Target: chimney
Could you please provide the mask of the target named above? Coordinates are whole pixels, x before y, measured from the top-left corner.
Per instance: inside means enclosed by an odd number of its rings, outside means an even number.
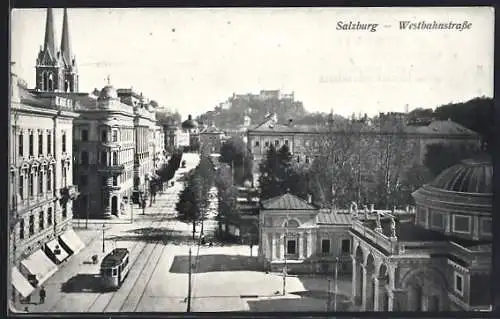
[[[188,120],[192,120],[192,117],[190,113],[188,116]]]
[[[312,204],[312,195],[310,194],[308,194],[308,203],[311,204]]]
[[[370,204],[370,213],[374,212],[375,208],[374,210],[374,204]]]

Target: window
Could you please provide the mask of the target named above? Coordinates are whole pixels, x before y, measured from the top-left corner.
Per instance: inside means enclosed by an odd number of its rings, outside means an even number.
[[[118,178],[115,176],[113,176],[113,186],[118,186]]]
[[[287,243],[287,254],[291,255],[296,254],[296,241],[294,240],[288,240]]]
[[[310,146],[310,141],[308,140],[306,140],[304,144],[306,145],[304,146]]]
[[[443,228],[444,226],[444,214],[441,212],[435,211],[431,211],[431,226],[437,228]]]
[[[418,220],[420,224],[425,225],[427,222],[427,209],[424,207],[420,207],[418,211]]]
[[[19,178],[19,195],[22,201],[24,198],[24,175],[20,175]]]
[[[39,133],[38,138],[38,154],[41,155],[43,154],[43,137],[42,133]]]
[[[47,154],[51,154],[52,152],[52,146],[51,133],[48,133],[47,138]]]
[[[64,205],[62,209],[62,217],[63,219],[67,218],[67,205]]]
[[[300,156],[297,156],[297,163],[301,162],[300,161]]]
[[[305,161],[306,164],[309,164],[309,158],[310,157],[306,156]]]
[[[269,147],[269,141],[265,141],[265,147]]]
[[[31,173],[29,175],[29,196],[34,196],[34,184],[33,186],[34,180],[34,175],[35,174]]]
[[[62,152],[65,153],[66,153],[66,133],[63,133],[62,136]]]
[[[321,243],[321,247],[323,255],[324,254],[329,254],[330,252],[330,240],[328,239],[323,239]]]
[[[107,140],[107,132],[106,130],[102,130],[101,133],[101,140],[102,142],[106,142]]]
[[[43,230],[45,225],[44,224],[44,211],[40,211],[39,214],[39,229],[42,230]]]
[[[287,139],[286,141],[285,139],[284,144],[288,146],[289,145],[289,141]]]
[[[88,176],[86,175],[80,175],[79,178],[79,185],[83,187],[87,186],[88,182]]]
[[[113,154],[113,165],[118,165],[118,152],[115,151],[111,154]]]
[[[52,218],[53,218],[52,215],[52,208],[50,207],[48,208],[47,217],[47,224],[48,226],[52,226],[53,221]]]
[[[117,130],[113,130],[112,133],[112,140],[113,142],[117,142],[118,140],[118,132]]]
[[[82,151],[81,156],[81,165],[86,166],[88,165],[89,159],[88,152],[86,151]]]
[[[255,145],[257,148],[260,144],[259,141],[255,141]]]
[[[48,170],[47,175],[47,191],[51,191],[52,181],[52,170]]]
[[[25,229],[25,224],[24,219],[22,219],[20,220],[19,229],[20,235],[20,239],[24,239],[25,237],[24,231]]]
[[[64,187],[68,186],[67,185],[67,169],[66,167],[62,167],[62,182]]]
[[[32,236],[34,233],[34,215],[30,215],[29,218],[29,236]]]
[[[463,276],[460,274],[456,272],[455,271],[454,280],[454,286],[455,292],[460,293],[458,294],[463,295]]]
[[[103,151],[101,152],[100,163],[102,165],[106,165],[107,163],[107,155],[105,151]]]
[[[453,218],[453,232],[464,233],[470,233],[470,228],[471,218],[470,216],[458,215],[454,215]]]
[[[349,254],[351,249],[351,244],[349,239],[343,239],[341,242],[341,252],[344,254]]]
[[[81,140],[84,141],[88,141],[88,130],[86,129],[82,129],[81,132]]]
[[[44,194],[43,193],[43,172],[41,171],[39,171],[38,176],[38,195]]]
[[[481,233],[484,234],[491,235],[492,233],[492,219],[490,218],[485,218],[481,219]]]
[[[22,133],[20,133],[19,138],[18,146],[19,154],[20,157],[24,156],[24,152],[23,147],[24,137]]]
[[[275,146],[279,146],[280,142],[279,140],[275,140]]]
[[[33,156],[34,151],[33,148],[33,133],[30,133],[29,138],[29,156]]]

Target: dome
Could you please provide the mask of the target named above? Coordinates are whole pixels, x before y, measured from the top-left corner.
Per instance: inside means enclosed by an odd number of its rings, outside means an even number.
[[[117,91],[116,90],[113,86],[109,85],[106,85],[100,92],[98,98],[99,102],[101,100],[113,99],[117,99],[118,97]]]
[[[187,120],[182,123],[182,128],[185,129],[193,129],[198,127],[198,123],[197,125],[196,121],[192,120],[192,116],[190,115],[189,115]]]
[[[461,161],[460,163],[446,169],[433,180],[429,185],[439,189],[452,192],[465,193],[488,194],[493,194],[492,183],[493,168],[491,158],[478,158],[476,159],[469,159]]]

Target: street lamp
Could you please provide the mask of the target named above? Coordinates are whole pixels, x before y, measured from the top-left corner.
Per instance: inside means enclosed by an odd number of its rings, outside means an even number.
[[[102,243],[102,251],[104,254],[105,250],[105,224],[103,224],[102,227],[102,233],[103,235],[102,240],[103,238]]]

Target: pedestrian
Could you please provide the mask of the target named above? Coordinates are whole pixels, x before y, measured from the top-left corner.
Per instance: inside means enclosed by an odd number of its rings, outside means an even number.
[[[39,293],[40,297],[40,304],[43,304],[45,301],[46,296],[46,292],[43,286],[42,286]]]
[[[28,313],[29,311],[28,307],[27,306],[24,308],[24,312]]]

